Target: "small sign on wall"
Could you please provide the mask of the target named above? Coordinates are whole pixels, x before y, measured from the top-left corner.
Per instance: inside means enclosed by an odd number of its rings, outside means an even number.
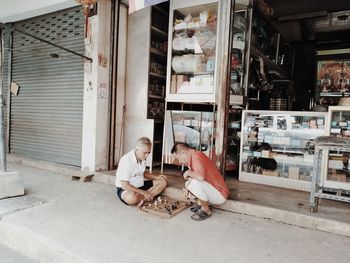
[[[105,83],[100,83],[100,85],[98,87],[98,98],[107,98],[107,84]]]
[[[19,85],[17,83],[13,82],[11,82],[10,90],[13,95],[17,96],[19,91]]]

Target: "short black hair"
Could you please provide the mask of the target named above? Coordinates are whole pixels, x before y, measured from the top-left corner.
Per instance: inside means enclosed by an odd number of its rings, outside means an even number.
[[[191,147],[187,144],[182,142],[175,142],[175,143],[171,150],[171,154],[172,154],[176,153],[179,149],[179,148],[183,147],[181,148],[189,148]]]

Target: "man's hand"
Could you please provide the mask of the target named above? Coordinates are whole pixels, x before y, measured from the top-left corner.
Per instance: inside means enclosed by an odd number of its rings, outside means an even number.
[[[158,179],[167,180],[167,177],[165,175],[161,174],[155,178]]]
[[[149,193],[151,192],[146,191],[145,190],[142,194],[147,201],[151,201],[153,198],[153,194]]]
[[[188,170],[184,172],[183,175],[184,179],[187,180],[190,178],[190,173],[189,175],[190,171],[191,170]]]

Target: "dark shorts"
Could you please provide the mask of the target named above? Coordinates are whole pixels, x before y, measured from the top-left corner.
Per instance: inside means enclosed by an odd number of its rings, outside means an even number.
[[[151,188],[152,186],[153,188],[153,181],[151,180],[146,180],[145,182],[144,180],[144,184],[143,186],[138,188],[139,189],[145,190],[145,191]],[[128,205],[122,198],[122,194],[125,190],[120,187],[117,187],[117,189],[116,193],[119,198],[124,204]]]

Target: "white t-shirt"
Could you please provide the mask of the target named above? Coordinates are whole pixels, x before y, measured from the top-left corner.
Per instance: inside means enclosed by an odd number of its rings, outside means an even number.
[[[122,187],[120,181],[128,181],[132,186],[137,187],[135,188],[141,187],[145,184],[144,183],[145,162],[138,163],[136,157],[134,149],[133,149],[122,157],[119,162],[116,174],[116,180],[115,185],[118,187]]]

